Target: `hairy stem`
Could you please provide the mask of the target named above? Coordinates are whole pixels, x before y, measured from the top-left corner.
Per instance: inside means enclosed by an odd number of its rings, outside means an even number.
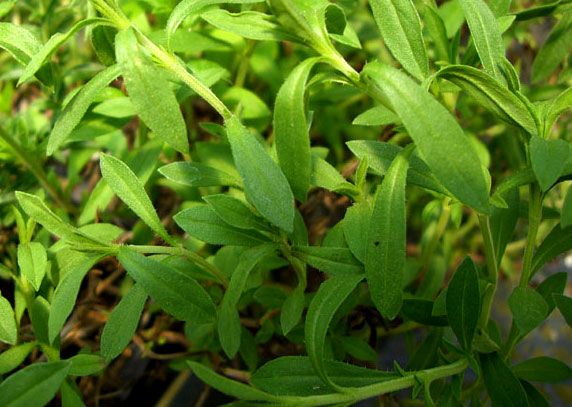
[[[489,217],[484,215],[479,215],[479,221],[483,238],[485,255],[486,259],[488,275],[492,288],[486,290],[483,302],[480,321],[480,326],[482,329],[486,329],[490,316],[492,305],[497,288],[498,280],[498,263],[494,247]]]

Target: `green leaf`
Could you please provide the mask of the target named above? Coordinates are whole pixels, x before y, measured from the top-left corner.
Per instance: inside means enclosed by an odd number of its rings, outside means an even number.
[[[70,368],[69,362],[65,361],[56,361],[58,362],[36,363],[28,366],[10,376],[0,384],[0,405],[7,407],[19,407],[42,406],[46,405],[54,396],[65,379]]]
[[[162,72],[154,66],[153,62],[144,57],[138,46],[136,36],[131,28],[118,33],[116,37],[116,52],[118,63],[121,68],[128,94],[138,112],[139,116],[148,127],[152,130],[156,137],[182,153],[189,153],[186,126],[175,96]]]
[[[259,41],[290,41],[301,42],[297,37],[282,29],[273,16],[255,11],[246,11],[239,13],[231,13],[225,10],[219,9],[213,9],[200,14],[200,17],[210,24],[222,30],[234,33],[246,38]]]
[[[11,347],[0,354],[0,375],[4,375],[9,372],[15,369],[22,364],[30,353],[36,346],[36,342],[28,342],[15,346]]]
[[[91,25],[109,25],[112,23],[108,20],[103,18],[88,18],[80,21],[75,24],[65,33],[57,33],[51,36],[49,40],[35,53],[31,57],[19,79],[17,86],[18,86],[32,78],[57,50],[63,44],[80,30]]]
[[[21,64],[26,65],[34,55],[38,53],[42,46],[42,45],[34,35],[24,27],[15,24],[4,22],[0,22],[0,48],[4,49],[11,54],[13,58]]]
[[[326,384],[336,390],[340,388],[328,375],[325,366],[325,341],[328,328],[336,312],[343,302],[347,298],[364,277],[360,275],[340,275],[331,278],[321,285],[309,306],[306,318],[305,327],[305,334],[306,350],[313,366],[317,374],[322,380]]]
[[[537,179],[543,191],[547,191],[556,181],[560,176],[570,155],[570,150],[567,142],[563,140],[549,140],[541,138],[537,136],[533,136],[530,140],[530,151],[532,166]]]
[[[210,321],[215,320],[216,312],[213,301],[202,286],[186,273],[149,258],[124,247],[119,250],[118,259],[130,275],[164,310],[180,320],[189,321],[198,319]]]
[[[478,273],[476,267],[471,258],[467,256],[458,267],[449,284],[446,297],[446,302],[447,314],[450,325],[458,339],[460,344],[464,349],[469,350],[475,333],[479,318],[481,309],[481,300],[479,288]]]
[[[532,271],[531,276],[541,268],[546,263],[560,254],[572,249],[572,227],[564,228],[557,224],[549,233],[535,252],[532,262]]]
[[[556,306],[556,304],[552,294],[562,295],[566,287],[567,281],[567,272],[560,272],[552,275],[546,278],[542,283],[537,286],[536,290],[544,299],[548,305],[547,316],[553,311]]]
[[[558,295],[554,294],[553,297],[558,308],[568,325],[572,328],[572,298],[568,297],[564,295]]]
[[[96,374],[102,371],[105,367],[105,362],[102,357],[96,354],[78,354],[66,360],[71,363],[71,365],[67,375],[74,376],[87,376]]]
[[[536,387],[529,383],[523,380],[519,380],[525,391],[529,402],[529,406],[540,407],[549,407],[550,405],[544,396]]]
[[[329,274],[342,276],[349,274],[357,275],[364,273],[363,265],[355,258],[350,249],[338,247],[302,246],[295,246],[293,254],[304,262],[321,271]]]
[[[127,165],[120,160],[112,156],[103,153],[100,158],[100,164],[102,176],[113,191],[135,214],[163,239],[167,242],[172,242],[172,238],[169,235],[158,216],[149,197],[146,192],[142,183],[139,179]]]
[[[424,3],[421,9],[423,23],[433,41],[434,48],[436,53],[435,58],[437,60],[449,62],[450,60],[450,55],[449,50],[450,46],[445,25],[436,8],[432,5],[428,3]]]
[[[369,63],[362,71],[385,95],[401,119],[409,134],[414,141],[422,158],[442,185],[463,203],[483,213],[488,213],[489,209],[488,196],[489,185],[483,168],[471,142],[450,113],[425,90],[397,69],[377,63]]]
[[[556,97],[546,102],[547,104],[545,112],[544,123],[544,135],[547,136],[552,128],[554,124],[561,114],[568,110],[572,107],[572,88],[568,88],[561,93]]]
[[[274,110],[274,133],[278,162],[288,181],[295,197],[304,203],[310,185],[312,166],[312,162],[308,124],[305,101],[306,85],[312,69],[322,58],[311,58],[302,62],[290,73],[277,94]]]
[[[58,336],[66,320],[74,308],[82,280],[88,272],[102,257],[101,255],[88,255],[77,253],[77,259],[69,264],[61,271],[63,278],[56,287],[52,301],[48,322],[48,334],[49,342],[53,343]]]
[[[491,233],[496,257],[498,265],[500,265],[508,243],[512,240],[518,220],[519,216],[520,201],[518,188],[514,188],[502,196],[507,205],[507,208],[502,208],[492,207],[490,217]]]
[[[79,90],[67,104],[59,116],[53,128],[48,141],[47,150],[47,155],[51,155],[69,138],[73,131],[81,121],[90,106],[98,96],[107,86],[111,82],[120,75],[121,70],[119,65],[113,65],[98,73]]]
[[[254,230],[246,230],[237,228],[230,225],[223,220],[211,206],[199,204],[178,213],[174,216],[175,222],[190,235],[200,240],[210,244],[221,245],[246,246],[255,246],[269,241],[269,239]]]
[[[129,290],[122,298],[112,311],[104,327],[100,342],[101,354],[106,361],[110,361],[123,352],[133,337],[136,330],[147,299],[147,294],[141,285],[136,283]]]
[[[505,52],[500,28],[494,15],[484,0],[458,0],[461,6],[469,27],[472,38],[485,71],[494,78],[503,82],[503,76],[500,69]]]
[[[39,290],[42,282],[47,270],[47,254],[43,244],[36,242],[31,242],[29,243],[22,243],[18,245],[18,263],[21,273],[34,288],[37,292]]]
[[[538,326],[547,317],[548,309],[548,305],[540,293],[529,287],[516,287],[513,291],[508,300],[509,306],[513,315],[514,321],[519,330],[521,335],[524,336]]]
[[[383,105],[379,105],[369,109],[359,115],[354,119],[352,123],[353,125],[368,126],[386,126],[392,124],[396,124],[400,122],[399,117],[394,113]],[[347,143],[353,143],[357,141],[351,141]]]
[[[405,299],[402,307],[401,312],[406,318],[424,325],[433,326],[447,326],[449,325],[447,317],[442,315],[433,315],[433,311],[435,304],[433,301],[424,299],[415,299]]]
[[[516,16],[516,21],[524,21],[540,17],[548,16],[552,14],[558,7],[562,3],[561,0],[558,0],[550,3],[523,9],[513,14]]]
[[[529,381],[547,383],[556,383],[564,381],[572,377],[572,369],[566,364],[559,360],[543,356],[529,359],[512,367],[513,373],[519,378]]]
[[[199,363],[189,361],[188,364],[196,376],[202,381],[219,391],[242,400],[251,401],[261,401],[274,402],[281,401],[277,397],[237,381],[229,379],[216,373],[215,372]]]
[[[293,291],[288,295],[281,307],[280,320],[283,334],[286,335],[297,325],[301,318],[305,305],[305,298],[306,280],[297,285]]]
[[[428,76],[428,59],[422,33],[421,22],[413,1],[409,0],[371,0],[369,3],[372,9],[374,17],[385,44],[399,63],[403,66],[403,68],[418,80],[422,80]]]
[[[517,407],[528,406],[527,396],[520,382],[507,365],[503,361],[501,357],[496,353],[488,353],[486,354],[480,354],[480,360],[482,371],[482,375],[489,395],[493,403],[493,406],[504,406],[508,407],[512,406]]]
[[[268,228],[267,224],[253,212],[247,204],[240,200],[225,194],[204,196],[203,198],[223,221],[232,226],[240,229],[267,230]]]
[[[535,119],[525,103],[516,95],[505,88],[496,80],[488,74],[473,67],[461,65],[451,65],[442,69],[437,73],[439,77],[443,78],[457,85],[478,103],[502,120],[513,125],[520,127],[530,134],[537,134],[537,129]]]
[[[191,162],[175,162],[159,168],[159,172],[168,179],[177,183],[193,187],[227,186],[238,187],[242,186],[241,180],[223,171],[199,163]]]
[[[548,78],[566,57],[570,51],[572,44],[572,12],[569,11],[564,13],[562,17],[554,27],[548,37],[539,50],[532,65],[532,82],[540,82]]]
[[[566,228],[572,225],[572,188],[569,188],[568,190],[563,204],[561,216],[561,227]]]
[[[260,367],[251,377],[252,384],[262,390],[272,394],[284,396],[310,396],[331,393],[331,389],[325,385],[315,371],[309,358],[302,356],[285,356],[273,360]],[[336,383],[344,387],[362,387],[398,377],[395,373],[363,368],[342,362],[332,361],[325,361],[324,365],[327,375]]]
[[[343,350],[353,358],[360,360],[369,361],[375,363],[377,362],[378,356],[376,350],[371,347],[364,339],[353,336],[344,336],[342,337],[335,338],[337,343],[341,346]]]
[[[242,253],[237,266],[233,273],[227,289],[220,306],[219,315],[217,326],[220,341],[223,349],[229,358],[233,358],[240,348],[241,328],[237,306],[241,296],[245,288],[247,280],[251,272],[262,260],[276,251],[276,245],[261,245],[263,246],[254,247]]]
[[[7,343],[11,345],[15,345],[17,341],[18,337],[18,333],[14,311],[9,301],[5,297],[0,296],[0,341]]]
[[[350,183],[329,163],[315,154],[312,154],[312,164],[311,185],[317,187],[340,193],[358,195],[360,191],[354,185]]]
[[[246,197],[251,204],[270,222],[287,232],[292,232],[293,228],[294,215],[293,196],[284,174],[252,134],[240,122],[237,117],[233,116],[226,121],[227,134],[231,147],[236,166],[244,181],[244,186]]]
[[[369,168],[375,175],[385,175],[390,165],[402,149],[398,146],[392,144],[370,140],[354,140],[346,143],[350,150],[361,160],[367,159]],[[407,175],[407,180],[408,184],[412,184],[448,196],[452,196],[435,177],[425,162],[414,153],[409,159],[410,165]]]
[[[165,31],[167,36],[167,44],[169,48],[172,40],[173,35],[182,22],[188,18],[192,18],[199,15],[204,11],[215,5],[223,4],[227,3],[244,4],[258,3],[264,0],[181,0],[173,10],[168,19]]]
[[[347,209],[342,225],[343,230],[346,241],[353,255],[363,263],[365,262],[367,242],[367,234],[363,231],[367,231],[371,221],[372,211],[369,202],[365,200],[357,203]]]
[[[406,178],[409,165],[408,158],[412,151],[409,147],[398,154],[389,168],[381,184],[376,191],[371,216],[367,230],[367,239],[365,253],[365,272],[372,300],[382,316],[388,319],[394,319],[398,314],[402,304],[402,288],[406,254],[406,217],[405,200]]]

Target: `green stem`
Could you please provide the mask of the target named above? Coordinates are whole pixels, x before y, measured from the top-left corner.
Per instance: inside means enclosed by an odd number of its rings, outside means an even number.
[[[285,403],[290,405],[307,406],[318,406],[341,403],[353,403],[373,397],[401,390],[412,387],[420,383],[428,383],[443,378],[453,376],[462,372],[468,367],[468,363],[466,359],[462,359],[450,364],[420,371],[398,378],[358,388],[349,388],[346,393],[329,394],[305,397],[280,397],[276,399],[280,403]]]
[[[182,247],[155,246],[133,245],[127,245],[128,248],[142,254],[162,254],[175,255],[185,257],[194,262],[218,280],[225,288],[228,287],[228,279],[214,266],[208,262],[202,257],[196,253]]]
[[[444,198],[442,205],[442,211],[437,223],[435,230],[432,237],[423,254],[421,260],[422,268],[421,275],[425,274],[429,266],[430,259],[431,259],[436,249],[438,244],[446,229],[450,216],[450,208],[449,206],[450,198]]]
[[[486,329],[490,316],[492,305],[497,288],[498,280],[498,263],[495,251],[490,224],[490,220],[488,216],[483,215],[479,215],[479,222],[483,238],[487,269],[489,280],[492,286],[492,289],[487,289],[483,301],[480,322],[480,326],[482,329]]]
[[[520,287],[525,287],[528,283],[532,274],[532,262],[534,254],[537,236],[542,216],[542,194],[537,184],[530,184],[529,212],[528,216],[529,220],[529,226],[524,256],[522,273],[519,284]]]
[[[71,205],[61,194],[58,189],[51,184],[48,179],[46,174],[41,166],[36,161],[28,159],[31,158],[21,147],[4,129],[0,128],[0,137],[12,150],[20,162],[25,165],[42,186],[60,207],[64,208],[70,213],[76,213],[76,208]]]

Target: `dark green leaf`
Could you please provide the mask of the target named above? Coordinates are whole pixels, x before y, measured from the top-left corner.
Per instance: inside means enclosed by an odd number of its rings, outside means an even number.
[[[364,263],[367,243],[367,234],[363,231],[367,231],[370,224],[372,211],[368,201],[365,200],[355,204],[347,209],[342,225],[345,238],[352,253],[360,262]]]
[[[552,294],[563,294],[566,287],[567,281],[567,272],[561,272],[552,275],[546,278],[535,290],[543,297],[546,302],[548,306],[547,316],[553,311],[556,306],[556,304]]]
[[[244,181],[244,186],[246,197],[261,214],[269,221],[287,232],[292,232],[293,228],[294,215],[293,196],[285,176],[254,136],[240,122],[237,117],[233,116],[226,123],[227,133],[236,165]]]
[[[560,225],[556,225],[549,233],[535,252],[532,263],[532,275],[536,272],[546,263],[560,254],[572,249],[572,227],[565,228],[561,228]]]
[[[542,190],[547,191],[557,180],[560,176],[570,155],[570,150],[567,142],[563,140],[548,140],[534,135],[530,140],[530,152],[532,167]]]
[[[522,336],[526,335],[540,324],[547,317],[548,305],[540,293],[529,287],[516,287],[508,299],[509,306],[513,315],[514,321]]]
[[[175,162],[159,168],[159,172],[168,179],[177,183],[193,187],[228,186],[237,187],[241,187],[241,180],[236,178],[232,175],[228,174],[223,171],[198,163],[192,162]]]
[[[568,297],[564,295],[552,295],[558,308],[568,325],[572,328],[572,298]]]
[[[519,378],[529,381],[547,383],[556,383],[567,380],[572,377],[572,369],[562,361],[548,357],[543,356],[529,359],[514,366],[512,368],[513,373]]]
[[[101,353],[105,360],[110,361],[119,355],[127,346],[133,337],[137,328],[144,306],[147,300],[147,295],[142,286],[138,284],[134,284],[115,307],[112,311],[104,327],[100,342]]]
[[[222,220],[232,226],[241,229],[265,230],[269,228],[264,221],[255,214],[253,212],[247,204],[240,200],[225,194],[204,196],[203,198]]]
[[[294,249],[294,255],[311,266],[323,272],[334,275],[360,274],[364,273],[363,266],[353,255],[349,249],[337,247],[324,247],[310,246],[306,247],[298,246]]]
[[[206,320],[215,320],[216,312],[213,301],[202,286],[186,273],[144,256],[124,247],[120,249],[118,259],[133,279],[143,287],[146,292],[166,311],[178,319],[183,321]]]
[[[481,299],[480,295],[477,269],[470,257],[466,257],[457,269],[448,287],[446,299],[447,316],[450,324],[461,345],[465,349],[470,349],[479,319],[481,308]]]
[[[503,195],[503,199],[506,203],[508,207],[506,208],[499,208],[492,206],[490,218],[491,232],[496,257],[498,265],[500,265],[507,246],[512,239],[519,216],[520,201],[518,188],[514,188]]]
[[[518,379],[497,353],[480,354],[481,366],[485,385],[494,406],[499,406],[507,407],[512,406],[517,407],[528,406],[526,394]]]
[[[306,350],[313,366],[317,374],[324,382],[334,389],[340,388],[328,375],[325,366],[325,342],[328,328],[336,312],[343,302],[351,293],[363,278],[361,275],[338,275],[322,283],[318,291],[310,304],[306,318],[305,327],[305,334]]]
[[[71,363],[68,373],[71,376],[87,376],[96,374],[102,371],[105,367],[105,362],[101,356],[94,354],[78,354],[66,360]]]
[[[448,326],[448,320],[446,316],[442,315],[433,315],[434,302],[430,300],[420,299],[405,299],[401,311],[401,312],[406,318],[424,325],[433,326]]]

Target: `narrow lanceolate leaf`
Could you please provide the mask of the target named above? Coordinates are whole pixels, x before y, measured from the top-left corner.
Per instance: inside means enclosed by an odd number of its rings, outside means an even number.
[[[405,127],[416,145],[421,157],[432,171],[434,175],[452,195],[465,204],[483,213],[489,213],[489,187],[485,171],[472,144],[452,115],[435,99],[426,91],[403,73],[396,69],[379,63],[370,63],[364,68],[363,73],[372,82],[370,86],[377,86],[391,102],[395,111],[401,118]]]
[[[35,347],[37,345],[36,342],[29,342],[14,346],[0,353],[0,374],[4,375],[15,369],[22,364],[29,354]]]
[[[356,203],[347,210],[342,224],[343,232],[349,247],[353,255],[363,263],[365,260],[365,256],[367,244],[367,234],[363,231],[367,231],[371,220],[371,207],[368,201],[364,200],[364,201]]]
[[[439,76],[457,85],[479,104],[494,114],[502,120],[516,126],[519,126],[530,134],[537,134],[537,129],[534,117],[523,101],[518,97],[514,93],[510,92],[492,77],[485,72],[469,66],[459,65],[452,65],[441,69],[438,73]]]
[[[5,297],[0,296],[0,342],[4,342],[11,345],[15,345],[17,341],[17,330],[16,321],[15,317],[14,312],[10,303]]]
[[[298,65],[289,75],[277,94],[274,111],[274,134],[279,164],[289,182],[294,196],[301,201],[305,201],[310,184],[312,164],[309,133],[306,112],[305,96],[306,86],[310,73],[315,64],[320,62],[320,58],[310,58]]]
[[[371,297],[376,307],[385,318],[392,319],[398,314],[402,304],[402,284],[404,272],[406,253],[406,219],[405,194],[407,173],[409,165],[408,158],[411,152],[410,147],[397,155],[394,161],[389,168],[383,181],[376,191],[372,212],[367,231],[367,237],[365,253],[365,270]]]
[[[552,127],[561,114],[567,110],[572,108],[572,88],[568,88],[561,93],[555,98],[550,101],[547,107],[546,111],[546,115],[544,119],[544,134],[548,135]]]
[[[217,326],[220,342],[223,349],[229,358],[233,358],[240,348],[241,332],[241,326],[237,309],[237,305],[244,290],[248,277],[257,264],[276,250],[276,245],[263,245],[247,250],[241,255],[237,266],[233,273],[226,292],[220,307]]]
[[[47,254],[43,244],[36,242],[32,242],[28,243],[23,243],[18,246],[18,264],[21,272],[37,292],[46,273],[47,263]]]
[[[545,42],[540,49],[534,60],[532,68],[532,78],[533,82],[539,82],[547,78],[563,61],[569,53],[572,46],[572,12],[567,11],[553,29]]]
[[[89,18],[77,22],[67,33],[56,33],[34,54],[32,56],[19,79],[18,86],[32,78],[57,50],[57,49],[80,30],[87,26],[93,25],[112,24],[109,20],[102,18]]]
[[[321,285],[317,293],[310,304],[306,318],[305,327],[305,332],[306,350],[316,372],[322,381],[334,389],[339,389],[339,386],[330,379],[327,373],[325,365],[325,341],[329,326],[336,312],[343,302],[351,293],[363,278],[363,276],[357,275],[338,275],[328,280]]]
[[[65,271],[64,277],[57,286],[52,301],[48,321],[48,334],[49,342],[53,343],[58,336],[68,317],[74,308],[82,280],[88,272],[97,262],[102,256],[94,255],[90,256],[78,253],[77,256],[82,257],[81,260],[72,262]]]
[[[110,155],[102,154],[100,160],[101,174],[109,186],[118,197],[155,232],[167,242],[173,241],[162,224],[155,210],[151,201],[144,188],[144,186],[139,179],[127,165],[120,160]]]
[[[503,76],[500,69],[504,55],[504,45],[502,40],[501,31],[494,15],[484,0],[459,0],[469,27],[471,34],[473,40],[482,64],[486,72],[497,80],[503,81]]]
[[[63,144],[82,119],[91,104],[106,86],[120,75],[122,69],[117,65],[113,65],[98,73],[88,82],[79,91],[68,103],[58,118],[48,140],[47,153],[49,155],[53,154],[55,150]]]
[[[392,54],[403,67],[406,70],[417,79],[422,80],[428,75],[428,59],[422,33],[421,22],[413,1],[409,0],[370,0],[369,3],[372,9],[375,20],[385,43]]]
[[[213,371],[209,368],[199,363],[189,361],[188,364],[193,372],[199,379],[215,389],[227,395],[247,401],[253,401],[280,402],[279,398],[270,394],[257,389],[253,387],[218,374]]]
[[[305,263],[325,273],[333,275],[344,275],[351,274],[358,275],[364,273],[363,265],[359,260],[355,258],[350,249],[341,247],[302,246],[296,246],[293,252],[294,256],[300,259]]]
[[[495,253],[497,258],[497,262],[499,266],[508,244],[512,239],[518,220],[519,216],[520,200],[518,188],[515,188],[502,196],[503,200],[507,203],[507,208],[502,208],[492,207],[490,217],[491,231]]]
[[[560,254],[572,249],[572,227],[562,228],[557,224],[550,232],[535,252],[532,263],[532,275],[536,272],[546,263]]]
[[[31,365],[13,374],[0,384],[0,405],[7,407],[19,407],[42,406],[46,405],[54,396],[66,377],[71,364],[66,361],[56,361],[58,362],[36,363]]]
[[[549,316],[556,306],[554,295],[561,295],[563,294],[567,284],[567,272],[560,272],[552,275],[548,277],[540,284],[536,287],[536,291],[543,297],[546,302],[548,306],[547,312],[547,316]]]
[[[556,305],[567,323],[569,327],[572,327],[572,298],[568,297],[564,295],[555,294],[553,295]]]
[[[195,187],[225,186],[242,187],[242,182],[234,176],[222,171],[205,165],[200,163],[190,162],[175,162],[159,168],[159,172],[168,179],[179,184]]]
[[[263,147],[256,139],[242,124],[237,117],[233,116],[226,123],[227,135],[232,149],[232,153],[238,170],[244,181],[244,186],[246,197],[251,204],[271,223],[288,232],[292,232],[293,228],[294,214],[293,195],[287,180],[284,174]]]
[[[489,395],[494,405],[512,407],[528,406],[527,396],[519,380],[501,358],[498,353],[480,354],[480,360],[484,381]]]
[[[529,287],[516,287],[508,299],[509,306],[513,315],[514,321],[519,330],[520,334],[523,336],[527,334],[539,325],[547,317],[548,311],[548,305],[540,293]]]
[[[187,274],[179,270],[134,252],[127,248],[120,248],[118,259],[128,273],[164,310],[180,320],[187,321],[200,319],[210,321],[214,320],[216,313],[213,301],[202,286],[195,280]]]
[[[34,35],[24,27],[10,23],[4,22],[0,22],[0,48],[4,49],[12,55],[20,64],[25,65],[29,62],[33,55],[38,53],[42,45]]]
[[[189,153],[186,126],[176,98],[167,81],[160,70],[156,68],[152,61],[145,57],[139,48],[135,34],[131,28],[118,33],[116,37],[116,55],[124,78],[127,91],[140,117],[147,126],[152,130],[156,137],[182,153]]]
[[[521,379],[529,381],[547,383],[556,383],[567,380],[572,377],[572,369],[565,363],[559,360],[544,356],[541,356],[526,360],[512,367],[512,370],[515,375]]]
[[[264,230],[269,228],[264,221],[253,212],[247,204],[240,200],[232,197],[226,194],[217,194],[203,197],[203,198],[222,220],[233,227],[244,229]]]
[[[550,140],[544,139],[538,136],[533,136],[530,140],[530,154],[532,167],[542,191],[547,191],[557,180],[560,176],[570,155],[571,151],[567,142],[563,140]]]
[[[140,284],[135,284],[114,308],[105,324],[101,338],[101,354],[107,362],[113,359],[123,352],[135,334],[140,317],[147,299],[147,294]]]
[[[480,314],[480,304],[481,300],[479,288],[478,276],[476,268],[470,257],[466,257],[456,271],[448,287],[446,301],[447,314],[450,325],[458,339],[460,344],[464,349],[469,350],[476,330]]]

